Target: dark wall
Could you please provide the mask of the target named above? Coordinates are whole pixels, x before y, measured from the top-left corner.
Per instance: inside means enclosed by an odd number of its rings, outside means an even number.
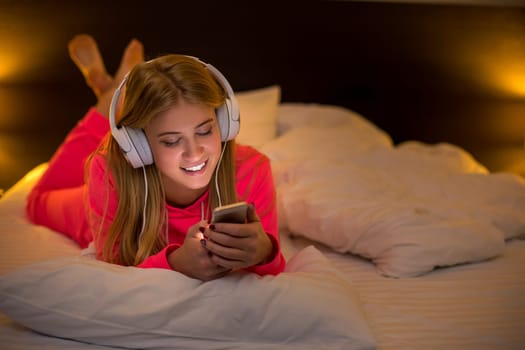
[[[1,180],[8,184],[36,163],[47,160],[66,132],[95,100],[67,54],[66,43],[77,33],[88,32],[96,38],[110,71],[117,67],[123,48],[133,36],[143,41],[148,58],[169,52],[192,54],[212,63],[227,76],[235,90],[240,91],[277,83],[282,86],[283,100],[337,104],[351,108],[361,113],[391,134],[396,142],[413,139],[429,142],[448,141],[464,147],[493,170],[521,171],[515,164],[523,156],[523,137],[525,130],[525,7],[509,7],[394,4],[339,1],[268,2],[179,1],[26,1],[0,1],[0,135],[18,135],[18,140],[25,137],[24,151],[5,142],[3,147],[10,157],[0,159],[2,168],[17,167],[19,172]],[[501,155],[510,149],[514,152],[507,162]],[[1,67],[12,57],[15,62],[10,69]]]

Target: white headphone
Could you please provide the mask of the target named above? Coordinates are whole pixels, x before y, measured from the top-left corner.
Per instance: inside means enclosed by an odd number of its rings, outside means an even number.
[[[113,137],[119,145],[128,161],[134,168],[143,167],[154,163],[152,152],[143,130],[129,127],[116,125],[116,107],[123,88],[128,78],[127,74],[115,91],[110,105],[109,118],[111,132]],[[203,62],[197,58],[192,56],[185,56],[191,58],[202,64],[219,82],[225,91],[226,95],[225,103],[216,109],[217,120],[221,135],[221,141],[223,142],[234,139],[238,133],[240,128],[240,117],[238,105],[232,88],[229,83],[221,72],[211,65]]]

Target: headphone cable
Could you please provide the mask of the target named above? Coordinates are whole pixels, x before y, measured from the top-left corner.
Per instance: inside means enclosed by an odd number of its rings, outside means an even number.
[[[219,188],[218,181],[218,171],[224,154],[226,147],[228,141],[225,141],[221,152],[220,157],[215,170],[215,183],[216,191],[218,198],[219,206],[222,206],[222,202]]]
[[[138,238],[138,244],[139,246],[141,241],[144,233],[146,221],[146,211],[148,195],[148,185],[146,173],[145,166],[142,166],[143,173],[144,179],[144,186],[145,190],[144,195],[144,202],[143,211],[142,226],[141,231]]]

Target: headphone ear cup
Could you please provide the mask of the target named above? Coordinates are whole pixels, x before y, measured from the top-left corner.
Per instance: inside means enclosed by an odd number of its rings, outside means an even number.
[[[225,142],[226,141],[231,140],[235,138],[239,132],[240,128],[240,121],[238,109],[235,103],[235,99],[233,102],[230,98],[227,98],[224,104],[218,108],[216,110],[217,119],[220,131],[221,131],[221,141]]]
[[[223,142],[234,139],[237,135],[240,129],[240,118],[239,109],[234,92],[228,81],[220,71],[211,65],[203,62],[195,57],[189,56],[203,64],[219,83],[225,91],[226,95],[225,103],[223,105],[216,109],[216,113],[219,126],[221,133],[221,139]]]
[[[129,142],[131,146],[128,152],[124,153],[127,159],[131,165],[135,168],[146,166],[154,163],[152,152],[146,137],[143,130],[134,128],[126,127],[121,127],[121,130],[127,135]]]
[[[229,115],[228,110],[226,105],[225,104],[216,109],[216,113],[218,125],[221,135],[221,141],[223,142],[228,140],[230,126]]]

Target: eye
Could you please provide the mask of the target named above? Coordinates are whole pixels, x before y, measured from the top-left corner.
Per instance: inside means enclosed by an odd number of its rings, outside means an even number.
[[[179,138],[180,139],[172,140],[161,140],[160,143],[165,146],[168,147],[173,147],[179,144],[181,139]]]
[[[213,128],[210,126],[206,128],[207,129],[197,131],[196,134],[199,136],[206,136],[212,134]]]

